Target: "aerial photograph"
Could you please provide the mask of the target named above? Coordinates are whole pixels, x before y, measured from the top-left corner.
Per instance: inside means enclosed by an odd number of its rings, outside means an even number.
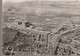
[[[3,27],[2,32],[3,32],[2,36],[3,40],[2,51],[4,56],[80,56],[80,0],[2,0],[2,20],[3,24],[2,29]]]

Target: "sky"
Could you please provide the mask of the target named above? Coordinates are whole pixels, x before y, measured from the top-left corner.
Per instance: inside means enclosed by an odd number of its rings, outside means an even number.
[[[17,2],[28,1],[80,1],[80,0],[1,0],[4,2],[8,1]]]

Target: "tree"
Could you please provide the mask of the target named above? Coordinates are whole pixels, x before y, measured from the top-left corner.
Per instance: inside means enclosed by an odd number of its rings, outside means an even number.
[[[29,22],[26,22],[25,25],[26,27],[30,27],[30,25],[33,25]]]

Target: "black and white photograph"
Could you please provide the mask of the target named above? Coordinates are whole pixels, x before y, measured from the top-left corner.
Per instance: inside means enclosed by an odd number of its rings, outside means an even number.
[[[80,0],[2,0],[2,23],[3,21],[2,28],[2,37],[3,41],[2,50],[4,56],[80,56]]]

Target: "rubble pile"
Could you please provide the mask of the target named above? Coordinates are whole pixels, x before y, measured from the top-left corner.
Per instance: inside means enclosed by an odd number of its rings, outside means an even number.
[[[68,25],[66,24],[61,26],[55,30],[53,31],[55,32],[51,31],[46,31],[38,30],[32,23],[28,22],[14,21],[16,22],[14,22],[10,24],[4,24],[7,26],[4,26],[3,33],[4,31],[3,38],[4,38],[3,41],[3,49],[4,55],[13,55],[17,53],[19,54],[20,52],[23,53],[27,53],[33,55],[38,55],[36,54],[41,55],[46,55],[44,54],[48,55],[46,54],[55,55],[71,55],[73,54],[80,55],[80,27],[69,26],[69,23]]]
[[[75,54],[73,55],[77,54],[75,55],[80,55],[80,39],[79,41],[80,37],[80,29],[79,28],[71,32],[70,31],[66,33],[61,35],[60,37],[59,35],[60,39],[60,40],[56,49],[55,54],[58,55],[70,55]]]

